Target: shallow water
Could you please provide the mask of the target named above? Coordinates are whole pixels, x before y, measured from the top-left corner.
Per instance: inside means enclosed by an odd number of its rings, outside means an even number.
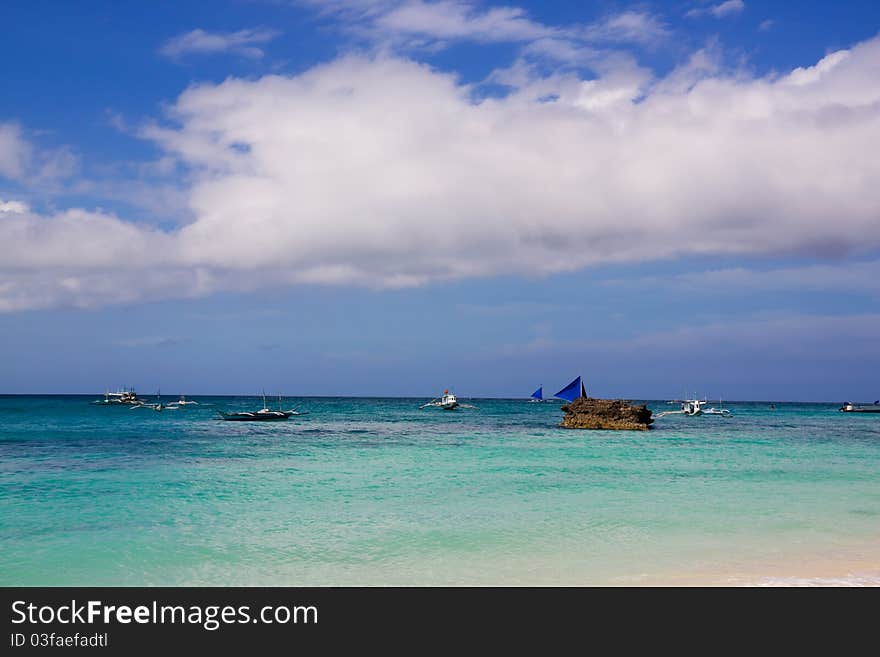
[[[533,404],[518,400],[467,400],[476,407],[453,412],[418,408],[423,399],[302,398],[284,402],[310,414],[274,424],[218,421],[216,411],[255,409],[262,404],[257,398],[199,398],[201,405],[174,411],[91,406],[92,397],[68,396],[0,396],[0,585],[638,584],[715,573],[749,582],[748,573],[762,573],[755,583],[810,582],[816,561],[880,562],[880,417],[839,413],[836,404],[806,404],[726,403],[734,418],[665,416],[648,432],[584,432],[559,429],[560,411],[557,403]],[[873,574],[844,571],[824,581],[880,584]],[[663,402],[648,402],[656,412],[672,408]]]

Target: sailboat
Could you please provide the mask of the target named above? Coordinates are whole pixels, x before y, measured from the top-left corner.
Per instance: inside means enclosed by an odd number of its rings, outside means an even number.
[[[571,402],[580,397],[586,398],[587,396],[584,384],[583,384],[581,376],[579,376],[553,396]]]
[[[545,401],[543,394],[543,386],[541,386],[534,392],[533,392],[529,401],[532,402],[541,402]]]

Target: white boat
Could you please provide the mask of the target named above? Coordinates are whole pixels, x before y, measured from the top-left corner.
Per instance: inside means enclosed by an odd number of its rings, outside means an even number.
[[[148,408],[158,412],[166,410],[179,410],[180,407],[176,404],[164,404],[161,400],[161,395],[159,390],[156,397],[156,402],[151,403],[140,400],[137,403],[133,404],[131,410],[138,408]]]
[[[436,407],[441,408],[444,410],[453,410],[459,407],[460,405],[455,395],[450,393],[447,388],[439,399],[435,399],[421,406],[421,408]]]
[[[181,395],[177,403],[178,406],[194,405],[198,405],[199,403],[200,402],[190,400],[186,400],[185,396]]]
[[[710,415],[716,415],[724,417],[731,417],[732,415],[729,409],[722,408],[718,409],[713,407],[703,411],[703,414]]]
[[[106,392],[103,399],[90,402],[94,405],[106,406],[125,405],[136,406],[144,403],[133,390],[121,390],[114,392]]]
[[[654,415],[655,419],[670,415],[676,415],[695,416],[704,414],[703,406],[707,404],[707,400],[689,399],[680,401],[680,410],[676,411],[665,411],[658,414]],[[668,403],[676,403],[674,401]],[[712,414],[718,414],[717,412]]]
[[[704,414],[709,415],[717,415],[723,417],[732,417],[732,414],[730,410],[724,408],[720,399],[719,400],[719,404],[720,408],[716,409],[715,407],[712,407],[703,411]]]
[[[880,413],[880,400],[877,400],[872,403],[859,403],[845,402],[839,410],[843,412],[866,413]]]

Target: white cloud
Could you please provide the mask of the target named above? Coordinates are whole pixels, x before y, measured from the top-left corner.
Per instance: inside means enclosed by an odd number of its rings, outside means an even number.
[[[29,207],[25,203],[18,201],[4,201],[0,198],[0,213],[24,213],[29,211]]]
[[[469,0],[303,0],[304,4],[315,7],[324,13],[340,20],[353,32],[385,45],[390,42],[398,46],[423,48],[440,46],[453,41],[528,43],[556,40],[577,45],[581,48],[592,42],[651,44],[671,34],[665,24],[653,15],[641,10],[629,10],[607,16],[591,24],[559,26],[548,25],[535,20],[522,8],[511,6],[497,6],[485,8]]]
[[[32,150],[30,144],[23,138],[20,126],[14,123],[0,123],[0,175],[12,179],[17,179],[23,176],[30,160]]]
[[[800,86],[814,84],[824,76],[826,76],[835,68],[847,59],[851,54],[847,51],[837,51],[828,55],[818,62],[815,66],[809,67],[799,67],[792,71],[787,77],[785,81],[788,84]]]
[[[375,21],[376,28],[383,32],[416,34],[442,39],[469,39],[486,42],[503,41],[527,41],[556,35],[559,31],[530,20],[523,9],[513,7],[496,7],[481,12],[469,3],[452,0],[441,0],[437,2],[414,0],[401,4],[378,16]]]
[[[704,15],[710,15],[716,18],[724,18],[736,14],[741,13],[746,7],[744,0],[726,0],[719,4],[708,7],[700,8],[696,8],[686,12],[686,16],[691,17],[696,17]]]
[[[721,18],[730,15],[742,12],[745,8],[745,2],[742,0],[727,0],[709,9],[710,13],[717,18]]]
[[[160,54],[172,58],[178,58],[192,54],[213,54],[227,52],[250,58],[262,58],[265,52],[255,44],[265,44],[281,34],[275,30],[257,29],[248,29],[226,33],[212,33],[198,28],[189,32],[176,36],[165,43],[160,49]]]
[[[586,27],[583,31],[583,37],[589,41],[611,41],[650,44],[667,38],[671,35],[668,27],[656,17],[646,12],[629,10],[621,13],[612,15],[592,25]]]
[[[19,182],[26,182],[30,185],[43,184],[72,176],[79,170],[79,158],[67,147],[46,148],[35,146],[25,135],[20,125],[13,122],[0,123],[0,177]]]
[[[67,303],[80,305],[205,294],[217,290],[304,283],[357,285],[386,288],[497,274],[540,275],[605,263],[642,261],[701,254],[802,254],[837,257],[880,248],[880,158],[880,39],[874,39],[801,70],[773,78],[726,77],[699,57],[683,83],[669,84],[629,65],[612,66],[596,81],[560,74],[540,79],[525,77],[509,96],[474,102],[471,88],[425,66],[394,57],[346,57],[291,77],[277,76],[200,85],[185,91],[173,106],[169,125],[149,127],[145,134],[189,169],[191,223],[170,232],[149,229],[100,212],[68,211],[54,214],[4,213],[0,218],[0,307],[7,310]]]

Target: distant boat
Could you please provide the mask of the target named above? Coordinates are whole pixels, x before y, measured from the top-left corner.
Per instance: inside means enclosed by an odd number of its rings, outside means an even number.
[[[723,417],[732,417],[731,410],[723,408],[722,402],[719,397],[719,406],[722,407],[717,409],[713,407],[705,410],[702,412],[707,415],[717,415]]]
[[[586,398],[587,396],[584,385],[580,376],[579,376],[553,396],[571,402],[580,397]]]
[[[460,404],[454,394],[449,393],[447,388],[439,399],[435,399],[423,405],[419,408],[438,407],[444,410],[454,410],[460,406]]]
[[[279,410],[270,410],[267,406],[265,392],[263,395],[263,408],[257,411],[247,411],[230,413],[219,411],[222,419],[229,421],[270,421],[285,420],[294,415],[304,415],[308,413],[304,412],[302,413],[295,410],[280,410],[281,402],[281,398],[279,395]]]
[[[136,393],[132,390],[120,390],[116,392],[106,392],[103,399],[95,400],[90,404],[104,406],[129,405],[142,405],[144,401],[137,397]]]
[[[688,416],[695,416],[702,415],[708,412],[703,409],[703,406],[707,404],[707,400],[688,399],[680,401],[680,410],[676,411],[665,411],[655,415],[654,418],[660,418],[665,416],[678,414]],[[727,409],[721,409],[717,410],[713,408],[710,414],[717,415],[726,415],[722,411]],[[727,411],[728,416],[731,413]],[[674,401],[668,403],[675,403]]]
[[[177,405],[181,406],[192,405],[198,405],[199,403],[200,402],[188,400],[187,401],[184,395],[181,395],[178,400]]]
[[[880,413],[880,400],[877,400],[872,403],[859,403],[845,402],[839,410],[843,412],[864,413]]]
[[[132,406],[132,410],[136,408],[148,408],[158,412],[165,410],[179,410],[179,406],[175,404],[164,404],[161,400],[161,395],[160,391],[157,391],[156,402],[152,403],[148,403],[141,400]]]
[[[230,413],[219,411],[223,420],[232,421],[262,421],[285,420],[292,416],[294,413],[290,411],[275,411],[264,408],[258,411],[250,412],[238,412]]]
[[[720,410],[713,407],[702,411],[705,415],[716,415],[724,417],[732,417],[731,410],[722,408]]]
[[[545,401],[543,395],[543,386],[541,386],[531,395],[530,402],[541,402]]]

